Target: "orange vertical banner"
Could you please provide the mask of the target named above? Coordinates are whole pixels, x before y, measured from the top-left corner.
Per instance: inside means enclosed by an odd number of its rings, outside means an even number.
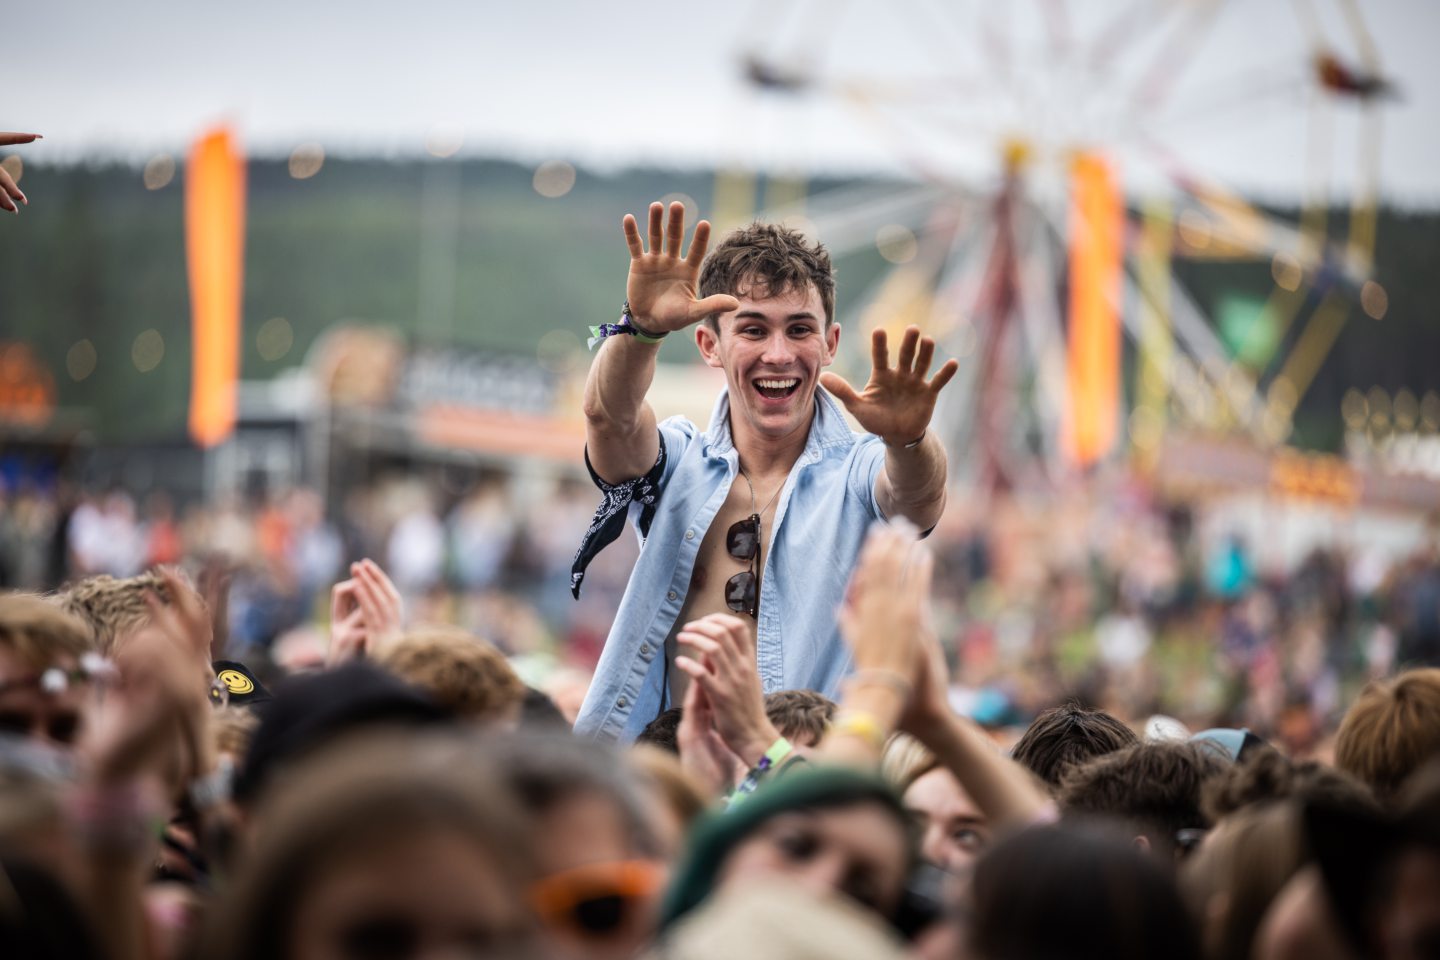
[[[245,165],[231,133],[223,127],[204,134],[191,147],[186,166],[185,199],[186,250],[192,309],[192,379],[189,421],[190,436],[198,445],[210,447],[229,437],[235,422],[242,306],[245,217]]]
[[[1068,374],[1069,402],[1066,413],[1066,447],[1077,466],[1088,467],[1106,455],[1115,444],[1120,404],[1120,318],[1124,214],[1123,201],[1109,166],[1100,156],[1080,153],[1073,164],[1069,253],[1069,317]]]

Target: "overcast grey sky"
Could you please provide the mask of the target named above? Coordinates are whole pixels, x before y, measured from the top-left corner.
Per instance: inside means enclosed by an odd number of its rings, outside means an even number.
[[[1306,85],[1311,55],[1320,38],[1357,63],[1361,45],[1343,17],[1343,0],[873,0],[767,0],[701,4],[583,0],[525,2],[251,0],[246,3],[42,0],[10,6],[1,128],[41,131],[47,140],[22,150],[30,162],[107,155],[136,159],[180,148],[206,124],[232,120],[253,153],[284,154],[301,142],[318,141],[331,153],[423,154],[425,137],[439,125],[464,131],[464,154],[564,159],[593,165],[741,163],[764,169],[930,171],[979,183],[995,175],[1002,137],[1021,134],[1052,156],[1090,142],[1113,154],[1129,185],[1153,187],[1170,163],[1247,193],[1291,199],[1322,169],[1305,157],[1316,117]],[[1432,0],[1356,0],[1403,99],[1382,111],[1381,191],[1406,202],[1440,204],[1440,4]],[[1327,181],[1344,190],[1355,178],[1363,133],[1353,106],[1331,111]],[[821,78],[804,97],[765,96],[743,82],[739,63],[746,52]],[[1118,52],[1096,52],[1107,34]],[[1187,37],[1200,38],[1192,56],[1183,49]]]

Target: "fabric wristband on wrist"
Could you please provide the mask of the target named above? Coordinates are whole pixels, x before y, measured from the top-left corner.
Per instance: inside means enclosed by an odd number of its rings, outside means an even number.
[[[659,344],[668,336],[668,332],[653,333],[644,329],[635,323],[628,300],[622,304],[621,316],[617,322],[590,327],[591,336],[587,342],[587,348],[592,350],[607,337],[619,335],[633,336],[638,342],[649,344]]]

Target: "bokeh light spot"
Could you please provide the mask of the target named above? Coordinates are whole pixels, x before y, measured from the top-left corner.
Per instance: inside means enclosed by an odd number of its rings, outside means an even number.
[[[173,180],[176,170],[174,159],[168,154],[158,154],[150,159],[145,165],[143,173],[143,181],[146,188],[152,191],[163,189]]]
[[[72,345],[66,356],[66,368],[69,375],[74,381],[79,382],[88,378],[94,371],[97,365],[98,358],[96,349],[91,341],[87,339],[83,339]]]
[[[275,317],[266,321],[257,332],[256,345],[260,355],[266,362],[273,362],[281,359],[287,354],[293,345],[293,329],[288,320],[282,317]]]
[[[1409,432],[1415,428],[1420,414],[1420,403],[1410,390],[1402,388],[1395,394],[1393,402],[1393,416],[1396,427],[1401,430]]]
[[[0,168],[3,168],[17,186],[21,181],[23,176],[24,168],[23,159],[18,155],[12,154],[5,157],[0,163]]]
[[[1276,284],[1282,289],[1293,292],[1299,288],[1303,275],[1303,271],[1298,261],[1293,257],[1285,253],[1281,252],[1276,254],[1272,260],[1271,268],[1272,276]]]
[[[446,158],[454,156],[464,146],[464,133],[461,127],[451,124],[438,124],[431,128],[427,135],[425,144],[427,152],[438,158]]]
[[[559,198],[570,192],[576,181],[576,171],[571,164],[558,160],[552,160],[542,163],[536,168],[533,178],[533,186],[536,192],[548,198]]]
[[[565,373],[576,367],[584,352],[579,337],[570,330],[552,330],[541,336],[537,345],[537,359],[542,366],[554,373]]]
[[[1369,416],[1368,404],[1365,397],[1358,389],[1350,388],[1345,394],[1341,403],[1341,415],[1347,427],[1352,430],[1362,430]]]
[[[875,241],[877,249],[883,258],[894,264],[903,264],[912,261],[918,253],[918,243],[915,234],[905,226],[898,224],[886,224],[877,229]]]
[[[310,178],[318,174],[323,167],[325,156],[322,146],[318,143],[310,142],[297,145],[290,155],[288,165],[290,176],[295,179],[301,180]]]
[[[1360,293],[1360,300],[1362,308],[1368,316],[1377,320],[1382,319],[1388,311],[1388,294],[1384,287],[1370,279],[1363,284]]]
[[[1183,242],[1191,248],[1197,250],[1206,250],[1212,242],[1212,228],[1209,219],[1199,211],[1192,209],[1186,209],[1181,214],[1178,221],[1178,231]]]
[[[157,329],[151,328],[140,333],[132,343],[131,358],[135,367],[139,372],[146,373],[153,371],[163,360],[165,349],[163,338]]]

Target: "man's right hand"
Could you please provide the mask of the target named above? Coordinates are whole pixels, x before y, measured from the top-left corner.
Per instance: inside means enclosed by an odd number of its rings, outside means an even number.
[[[700,300],[696,299],[699,271],[708,247],[710,224],[703,219],[697,223],[688,255],[681,257],[684,234],[684,205],[678,201],[670,204],[667,227],[664,204],[657,202],[650,205],[648,216],[648,253],[642,240],[636,218],[628,213],[623,219],[623,230],[631,256],[626,292],[633,320],[646,330],[658,334],[681,330],[712,315],[738,309],[739,303],[733,296],[718,294]]]

